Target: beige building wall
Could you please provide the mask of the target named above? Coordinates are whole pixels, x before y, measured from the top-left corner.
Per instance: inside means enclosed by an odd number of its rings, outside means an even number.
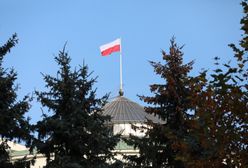
[[[131,134],[135,136],[141,137],[145,136],[145,132],[146,132],[145,130],[141,131],[140,129],[136,129],[136,130],[132,128],[132,125],[136,127],[146,127],[147,125],[139,123],[133,124],[127,123],[123,123],[121,124],[114,124],[113,127],[113,131],[114,135],[119,134],[117,133],[121,133],[122,136],[129,136]]]

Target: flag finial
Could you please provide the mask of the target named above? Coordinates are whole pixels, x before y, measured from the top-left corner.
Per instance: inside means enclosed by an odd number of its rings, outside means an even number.
[[[121,88],[119,91],[119,96],[123,96],[124,94],[123,90]]]

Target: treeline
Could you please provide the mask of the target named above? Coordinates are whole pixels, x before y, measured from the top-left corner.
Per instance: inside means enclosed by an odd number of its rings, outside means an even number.
[[[107,101],[108,95],[106,95],[101,98],[96,98],[96,91],[92,85],[96,82],[96,78],[91,77],[91,73],[88,71],[88,67],[84,65],[75,70],[71,70],[70,63],[71,60],[64,48],[55,58],[59,68],[56,77],[48,75],[43,75],[45,86],[48,91],[35,91],[35,97],[47,111],[42,113],[42,119],[32,126],[27,119],[23,116],[29,109],[32,98],[26,97],[20,101],[16,100],[17,96],[16,94],[17,88],[14,84],[16,80],[16,74],[13,69],[9,71],[2,67],[3,58],[18,41],[16,35],[12,36],[5,45],[0,48],[0,132],[1,139],[0,150],[0,167],[9,168],[27,168],[34,163],[36,158],[24,158],[19,161],[12,163],[10,156],[10,151],[7,142],[13,140],[19,142],[25,142],[30,149],[30,154],[36,151],[34,155],[39,154],[43,154],[47,160],[46,168],[58,168],[103,167],[115,167],[119,165],[115,160],[113,150],[119,140],[120,135],[112,135],[112,130],[104,124],[111,119],[110,117],[101,115],[103,108]]]
[[[155,74],[160,76],[164,82],[150,85],[151,96],[139,95],[141,100],[147,103],[146,112],[157,116],[166,122],[160,125],[148,120],[147,127],[137,128],[147,130],[146,135],[142,137],[131,136],[123,141],[139,150],[139,156],[125,156],[127,162],[123,163],[113,157],[116,155],[112,151],[120,139],[120,135],[113,135],[111,130],[105,124],[111,117],[101,115],[103,108],[107,101],[108,95],[98,98],[96,96],[96,90],[93,86],[96,80],[85,64],[75,69],[70,66],[71,59],[64,47],[55,58],[59,68],[56,76],[43,75],[47,91],[35,91],[35,97],[26,96],[21,100],[17,100],[17,92],[18,88],[15,83],[17,79],[17,73],[12,69],[7,69],[2,66],[4,56],[19,42],[15,33],[0,49],[0,167],[9,168],[27,168],[34,163],[35,159],[30,160],[25,157],[15,162],[11,161],[8,141],[25,142],[31,153],[35,150],[46,157],[47,161],[46,168],[81,168],[86,167],[90,168],[117,167],[129,167],[146,168],[151,167],[160,168],[167,167],[172,168],[197,167],[201,168],[216,167],[248,167],[248,155],[247,151],[248,141],[248,56],[248,6],[247,1],[243,1],[244,16],[241,20],[242,38],[238,46],[233,44],[228,45],[233,49],[232,63],[221,63],[220,59],[216,57],[215,69],[211,71],[202,71],[196,76],[188,75],[193,68],[193,62],[183,64],[183,56],[182,47],[176,44],[175,38],[171,38],[171,45],[168,51],[162,51],[163,62],[150,62],[154,69]],[[47,111],[42,113],[42,119],[35,124],[31,125],[28,118],[23,117],[29,110],[32,99],[36,99]]]

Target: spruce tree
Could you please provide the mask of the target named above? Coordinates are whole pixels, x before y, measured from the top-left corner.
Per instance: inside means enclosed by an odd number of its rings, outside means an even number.
[[[29,163],[25,161],[25,159],[17,161],[16,163],[11,162],[10,155],[10,148],[7,142],[9,141],[22,142],[20,141],[29,143],[30,137],[30,129],[29,120],[24,115],[29,109],[29,98],[24,96],[23,100],[18,101],[17,96],[18,85],[16,85],[17,73],[12,69],[7,69],[3,67],[3,60],[7,53],[10,52],[11,48],[15,46],[18,41],[15,33],[4,45],[0,47],[0,104],[0,166],[5,168],[22,167],[29,167]]]
[[[165,81],[161,84],[154,84],[150,85],[150,89],[154,96],[140,96],[140,98],[150,106],[145,107],[146,112],[157,116],[166,122],[163,124],[156,124],[149,121],[145,137],[142,138],[131,136],[127,143],[136,147],[140,150],[140,156],[134,156],[128,157],[133,164],[131,166],[144,167],[184,167],[185,156],[181,155],[182,149],[186,148],[186,144],[190,141],[190,137],[188,134],[190,115],[188,112],[192,109],[192,96],[196,89],[193,86],[194,79],[188,76],[188,74],[192,68],[193,61],[187,64],[183,64],[183,54],[181,50],[182,48],[175,43],[174,37],[171,41],[171,46],[168,54],[164,51],[162,51],[163,59],[165,63],[157,62],[151,62],[151,64],[154,68],[155,73],[161,77]]]
[[[36,93],[38,100],[42,105],[44,110],[48,110],[48,112],[43,112],[43,118],[34,127],[38,134],[38,138],[33,142],[38,152],[44,154],[47,159],[47,163],[46,168],[86,168],[109,167],[111,166],[110,161],[114,162],[113,153],[111,152],[114,148],[118,141],[119,137],[111,135],[111,131],[105,124],[110,119],[109,116],[102,116],[102,108],[105,104],[108,96],[106,95],[101,98],[96,98],[96,89],[93,89],[93,85],[96,81],[96,78],[92,78],[90,73],[88,71],[88,67],[84,65],[78,69],[72,70],[70,64],[71,59],[64,48],[55,58],[56,61],[59,66],[59,70],[57,72],[57,76],[53,77],[49,75],[43,75],[46,85],[47,91],[36,91]]]

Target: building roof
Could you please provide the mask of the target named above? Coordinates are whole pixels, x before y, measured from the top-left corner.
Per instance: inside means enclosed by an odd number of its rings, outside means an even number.
[[[148,121],[149,120],[153,121],[155,123],[165,123],[156,116],[149,114],[145,112],[144,107],[122,96],[118,96],[112,101],[106,104],[104,108],[103,115],[107,115],[111,116],[111,123],[144,123]]]

